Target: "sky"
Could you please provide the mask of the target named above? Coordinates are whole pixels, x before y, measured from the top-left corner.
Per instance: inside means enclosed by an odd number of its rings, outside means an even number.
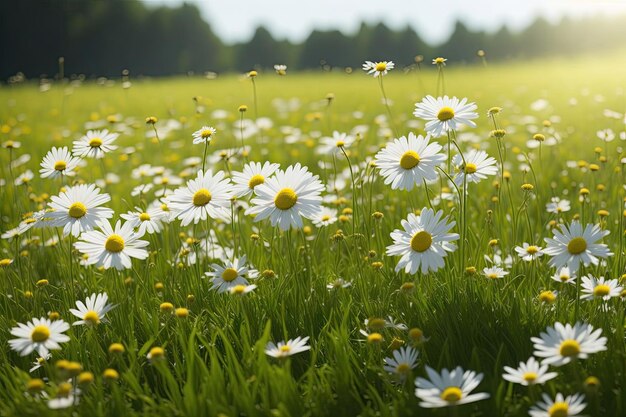
[[[354,33],[362,21],[373,23],[383,22],[394,29],[412,26],[424,40],[432,44],[444,42],[452,31],[455,21],[460,19],[472,29],[495,31],[504,24],[513,29],[522,29],[533,21],[538,15],[554,23],[564,16],[579,17],[592,14],[603,14],[608,15],[626,13],[626,0],[143,0],[145,4],[175,6],[185,2],[197,5],[215,33],[224,41],[230,43],[246,41],[251,38],[256,27],[262,24],[278,39],[288,39],[294,42],[303,41],[313,29],[338,29],[346,33]]]

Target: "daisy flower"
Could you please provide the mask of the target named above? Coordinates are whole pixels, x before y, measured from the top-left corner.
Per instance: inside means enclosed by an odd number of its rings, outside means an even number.
[[[558,197],[552,197],[551,202],[546,205],[546,212],[553,214],[558,214],[570,211],[571,208],[569,200],[562,200]]]
[[[175,190],[174,194],[168,197],[167,205],[172,212],[173,216],[181,220],[181,225],[186,226],[191,223],[197,224],[201,220],[206,220],[208,217],[229,222],[231,213],[230,211],[232,192],[232,185],[228,179],[224,179],[225,175],[223,171],[219,171],[214,176],[211,170],[204,172],[199,170],[196,178],[188,181],[186,185]]]
[[[338,278],[333,281],[328,284],[327,284],[326,288],[329,290],[333,290],[342,289],[348,288],[352,286],[352,282],[344,280],[343,278]]]
[[[202,128],[196,131],[192,134],[193,140],[193,144],[197,144],[206,143],[210,142],[212,138],[216,133],[216,129],[212,127],[207,126],[203,126]]]
[[[287,66],[286,65],[278,64],[273,66],[277,74],[282,76],[286,75]]]
[[[119,219],[113,229],[108,221],[100,221],[98,224],[100,230],[95,230],[82,233],[79,241],[75,243],[76,249],[88,256],[84,264],[89,265],[103,266],[106,269],[113,267],[119,270],[132,268],[131,258],[144,259],[148,258],[148,252],[145,248],[149,245],[149,241],[139,240],[142,236],[134,232],[132,223],[126,222],[122,225]]]
[[[245,277],[248,273],[250,269],[246,265],[246,255],[232,261],[228,260],[224,261],[224,266],[217,264],[212,264],[211,267],[214,271],[205,273],[206,276],[211,278],[212,290],[217,290],[218,293],[226,292],[239,285],[246,286],[248,282]]]
[[[449,98],[448,96],[435,98],[429,95],[420,102],[415,104],[414,116],[426,120],[425,130],[435,137],[439,137],[452,130],[456,130],[459,125],[466,125],[474,128],[476,125],[472,120],[478,118],[477,107],[476,103],[468,103],[466,98],[460,100],[456,97]]]
[[[465,176],[467,179],[467,183],[478,183],[486,178],[490,175],[494,175],[499,171],[496,165],[496,161],[493,157],[489,157],[485,151],[478,151],[473,149],[464,156],[465,160],[458,154],[453,157],[453,164],[458,168],[458,172],[453,181],[459,186],[463,184]]]
[[[320,139],[321,144],[316,150],[318,154],[325,155],[331,155],[334,153],[342,153],[342,149],[348,148],[354,143],[355,139],[354,137],[345,133],[341,133],[335,130],[332,137],[324,137]]]
[[[42,178],[56,178],[63,175],[68,176],[74,176],[75,174],[74,170],[80,163],[81,159],[73,156],[71,154],[67,147],[59,148],[53,147],[44,157],[40,165],[41,167],[40,171],[39,171]]]
[[[229,290],[230,294],[242,296],[251,292],[257,288],[257,286],[253,284],[249,285],[236,285],[230,288]]]
[[[311,347],[307,343],[310,337],[298,337],[298,338],[290,340],[286,342],[281,341],[277,345],[270,341],[266,346],[265,353],[269,356],[276,358],[285,358],[292,355],[309,350]]]
[[[554,238],[545,238],[548,247],[542,252],[552,257],[549,265],[559,268],[567,265],[572,271],[577,271],[581,262],[587,267],[589,264],[598,265],[600,258],[605,258],[612,255],[606,244],[596,243],[601,239],[611,233],[607,230],[602,230],[599,225],[588,224],[583,231],[582,225],[578,221],[574,220],[569,226],[565,225],[560,225],[561,231],[555,231]]]
[[[569,324],[564,325],[557,321],[553,327],[549,327],[537,337],[532,337],[531,340],[534,344],[534,355],[538,357],[545,358],[542,362],[544,364],[559,366],[569,363],[574,359],[586,359],[590,354],[606,350],[607,337],[600,337],[602,329],[594,330],[593,326],[585,323],[577,323],[573,326]]]
[[[489,398],[489,393],[471,393],[479,384],[483,378],[483,374],[478,374],[473,371],[464,371],[461,367],[457,367],[451,371],[443,369],[440,374],[428,366],[425,367],[430,380],[419,377],[415,380],[416,389],[415,394],[421,401],[420,406],[426,408],[436,408],[459,405],[473,402]]]
[[[581,286],[583,295],[579,298],[585,300],[601,299],[607,301],[614,297],[619,297],[623,288],[619,284],[617,279],[606,280],[602,277],[596,278],[590,275],[581,278],[582,281]]]
[[[423,274],[436,271],[444,266],[444,258],[448,252],[453,252],[456,248],[452,241],[459,239],[459,234],[448,232],[454,227],[455,222],[448,223],[448,216],[442,219],[443,211],[439,210],[436,214],[431,208],[424,208],[419,216],[411,213],[401,223],[404,230],[395,229],[391,234],[394,244],[387,247],[387,256],[401,255],[401,259],[396,266],[396,272],[404,268],[406,273],[415,274],[420,267]]]
[[[63,236],[71,234],[76,237],[82,232],[92,230],[100,220],[113,217],[113,210],[99,206],[111,200],[108,193],[100,194],[100,189],[93,184],[82,184],[68,188],[57,196],[52,196],[51,201],[48,205],[53,210],[47,214],[51,221],[50,225],[54,227],[63,227]]]
[[[520,246],[515,247],[515,250],[522,259],[527,262],[530,262],[537,259],[543,255],[542,248],[538,246],[532,245],[527,244],[529,243],[524,242],[521,248]]]
[[[89,131],[77,141],[72,142],[74,145],[72,151],[73,154],[80,157],[87,157],[99,159],[103,158],[105,154],[114,150],[118,147],[111,144],[118,138],[119,134],[110,132],[106,129],[99,131]]]
[[[322,206],[321,211],[316,214],[312,221],[314,225],[318,228],[328,226],[334,223],[338,220],[337,216],[338,210],[324,206]]]
[[[391,188],[410,191],[415,185],[419,185],[424,181],[432,181],[437,179],[436,167],[446,159],[445,155],[439,153],[443,147],[436,143],[429,143],[431,135],[417,136],[410,131],[408,138],[404,136],[389,143],[377,153],[375,163],[381,174],[385,179],[385,185],[391,184]]]
[[[575,284],[576,277],[576,273],[571,272],[569,268],[565,266],[557,270],[555,274],[552,277],[553,280],[562,283]]]
[[[58,389],[55,398],[50,399],[47,404],[49,409],[64,409],[72,406],[78,404],[79,400],[79,396],[81,391],[78,387],[74,388],[71,382],[63,382],[58,385]]]
[[[139,207],[135,207],[136,212],[129,212],[125,214],[121,214],[120,217],[130,223],[132,227],[138,229],[138,234],[143,236],[147,232],[148,234],[159,233],[163,227],[162,222],[169,215],[162,211],[160,207],[153,207],[143,210]]]
[[[412,347],[408,346],[393,351],[393,357],[388,357],[384,358],[385,365],[384,366],[384,370],[390,373],[398,376],[401,380],[405,380],[406,378],[417,365],[418,351]]]
[[[508,272],[502,268],[497,266],[492,266],[494,267],[487,267],[483,269],[483,273],[487,278],[492,279],[497,279],[502,278],[507,275],[508,275],[509,272]]]
[[[10,347],[21,355],[19,356],[25,356],[36,350],[40,357],[47,357],[50,350],[61,350],[60,343],[68,342],[71,339],[63,333],[69,329],[69,324],[62,320],[58,320],[52,321],[43,317],[39,319],[35,318],[25,324],[21,323],[11,329],[11,335],[18,337],[9,341]]]
[[[257,185],[263,184],[266,180],[268,178],[273,175],[280,165],[266,161],[263,165],[258,162],[251,162],[245,165],[242,172],[232,172],[233,192],[236,197],[243,197],[252,193]]]
[[[542,365],[533,357],[530,357],[526,363],[520,361],[518,369],[506,366],[504,368],[506,373],[502,375],[503,379],[526,386],[538,384],[543,384],[559,375],[555,372],[548,372],[548,364]]]
[[[270,218],[272,226],[278,226],[282,230],[287,230],[291,227],[302,228],[303,224],[301,216],[312,220],[319,212],[322,200],[320,193],[325,189],[321,181],[298,162],[295,166],[290,166],[284,171],[278,170],[273,178],[269,178],[265,183],[255,186],[256,197],[251,200],[253,206],[246,210],[246,215],[253,214],[255,222]]]
[[[367,61],[362,65],[362,69],[368,73],[368,75],[373,75],[374,78],[386,75],[390,70],[394,69],[395,65],[392,61],[382,61],[378,62]]]
[[[71,309],[69,310],[72,314],[80,319],[80,320],[73,323],[73,325],[86,325],[91,326],[99,324],[102,321],[106,321],[105,317],[106,313],[115,307],[114,305],[108,303],[108,295],[105,293],[96,294],[94,293],[83,302],[81,301],[76,301],[77,309]]]
[[[543,401],[539,401],[536,405],[530,408],[529,413],[530,417],[572,417],[581,416],[581,412],[585,409],[586,405],[584,402],[584,395],[580,394],[576,394],[565,397],[561,393],[557,393],[554,400],[547,394],[543,392],[542,397]]]

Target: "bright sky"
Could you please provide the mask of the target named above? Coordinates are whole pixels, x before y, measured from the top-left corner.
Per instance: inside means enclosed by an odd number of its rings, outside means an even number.
[[[427,42],[434,43],[445,41],[449,35],[456,20],[460,19],[471,28],[495,31],[504,23],[512,29],[524,28],[539,14],[550,21],[557,21],[564,15],[576,17],[599,13],[608,15],[626,13],[626,0],[186,0],[187,3],[197,4],[206,20],[210,23],[214,31],[226,42],[246,41],[251,37],[256,27],[261,24],[265,25],[276,38],[302,42],[313,29],[338,29],[346,33],[355,33],[361,21],[382,22],[393,28],[400,28],[410,24]],[[185,0],[143,0],[150,5],[180,5]]]

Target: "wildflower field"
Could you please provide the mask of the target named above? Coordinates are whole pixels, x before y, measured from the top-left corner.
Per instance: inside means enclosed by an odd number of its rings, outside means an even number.
[[[0,225],[0,416],[175,416],[430,416],[621,416],[626,414],[625,289],[626,80],[617,74],[626,62],[626,53],[600,60],[589,58],[467,66],[439,59],[406,69],[387,61],[355,63],[352,71],[298,73],[282,67],[240,75],[154,79],[135,78],[28,82],[0,87]]]

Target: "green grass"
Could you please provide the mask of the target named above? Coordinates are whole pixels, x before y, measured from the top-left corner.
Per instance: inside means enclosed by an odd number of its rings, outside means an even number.
[[[534,353],[530,339],[557,321],[575,323],[576,289],[553,282],[547,256],[532,264],[518,261],[513,248],[525,241],[544,246],[543,238],[552,236],[547,223],[557,218],[544,211],[551,196],[568,194],[573,209],[559,218],[569,222],[576,214],[611,231],[605,241],[614,253],[605,266],[589,268],[585,272],[617,279],[624,273],[624,178],[621,162],[625,142],[618,139],[605,145],[595,135],[602,128],[624,131],[624,122],[603,117],[604,108],[625,112],[623,68],[626,54],[599,61],[587,58],[469,67],[445,67],[446,93],[473,100],[479,105],[478,145],[494,157],[498,156],[486,110],[496,105],[504,109],[498,121],[507,131],[504,141],[511,180],[502,184],[499,204],[493,176],[468,190],[466,260],[458,250],[446,258],[446,267],[435,273],[412,276],[393,272],[397,259],[383,256],[391,233],[410,212],[429,206],[423,185],[409,193],[389,189],[375,173],[375,182],[345,186],[338,209],[351,208],[354,195],[358,217],[326,228],[282,233],[239,213],[233,225],[210,222],[222,246],[238,248],[258,270],[274,270],[277,278],[259,278],[256,291],[241,298],[214,292],[203,274],[214,261],[203,259],[195,265],[181,267],[171,262],[187,236],[205,237],[206,224],[183,228],[174,220],[162,234],[149,236],[151,257],[122,272],[78,266],[79,254],[70,255],[68,238],[49,248],[39,243],[57,235],[54,229],[35,229],[16,240],[2,240],[0,257],[16,260],[0,273],[0,416],[56,415],[235,416],[361,415],[365,416],[446,415],[448,411],[419,408],[412,380],[424,375],[425,364],[437,369],[459,366],[486,374],[476,392],[489,392],[491,399],[458,407],[458,415],[524,415],[541,393],[587,393],[587,414],[614,416],[625,414],[626,359],[623,299],[612,299],[606,312],[600,302],[580,302],[579,319],[602,328],[609,349],[577,363],[555,368],[559,377],[531,390],[502,380],[503,366],[515,366]],[[208,152],[240,145],[237,107],[248,104],[247,118],[254,115],[251,80],[229,75],[213,80],[200,79],[134,80],[130,90],[87,82],[79,86],[57,85],[42,93],[34,84],[0,88],[0,141],[19,140],[21,149],[0,149],[1,175],[8,184],[0,188],[2,232],[16,226],[24,213],[44,208],[49,196],[59,194],[61,182],[38,178],[39,163],[51,146],[68,146],[85,132],[84,123],[114,114],[136,119],[116,143],[121,147],[100,163],[90,159],[75,179],[90,183],[112,172],[122,181],[105,185],[117,216],[143,203],[129,193],[138,182],[129,173],[141,163],[166,166],[176,174],[183,171],[183,158],[202,155],[203,145],[191,145],[191,133],[206,124],[219,128]],[[353,166],[373,156],[388,140],[375,118],[386,113],[376,80],[359,73],[350,74],[289,73],[285,78],[262,72],[257,79],[259,116],[273,119],[273,127],[246,140],[252,160],[306,165],[328,184],[335,173],[331,157],[314,154],[315,132],[349,131],[356,125],[370,126],[362,141],[349,150]],[[66,333],[71,337],[43,368],[27,373],[36,354],[22,357],[9,349],[10,328],[54,311],[71,324],[69,309],[92,292],[106,292],[117,307],[108,314],[109,321],[94,328],[75,326]],[[382,345],[367,344],[359,331],[368,317],[388,317],[422,330],[429,340],[420,347],[419,365],[405,384],[397,384],[383,369],[383,358],[390,355],[394,338],[411,344],[406,331],[386,329]],[[428,67],[420,74],[395,70],[383,79],[399,134],[422,130],[408,127],[415,103],[425,94],[435,94],[436,71]],[[78,361],[96,380],[84,388],[78,405],[66,410],[50,411],[44,398],[25,394],[28,378],[49,378],[47,389],[51,397],[65,377],[54,365],[60,359]],[[467,266],[483,269],[490,239],[500,239],[499,249],[516,259],[502,281],[464,273]],[[281,362],[264,355],[265,343],[309,335],[312,349]],[[183,126],[157,145],[146,138],[146,116],[183,121]],[[542,157],[525,145],[533,129],[560,135],[558,146],[542,146]],[[271,104],[274,98],[298,98],[302,106],[282,118]],[[179,319],[158,309],[166,301],[190,310],[189,318]],[[166,361],[151,365],[145,356],[153,345],[165,348]],[[281,126],[301,128],[302,141],[286,145]],[[558,289],[557,303],[546,306],[536,298],[542,289]],[[30,168],[36,175],[29,185],[14,187],[11,179]],[[352,288],[329,292],[325,286],[339,276],[352,282]],[[567,160],[600,164],[599,172],[566,167]],[[522,174],[518,156],[531,153],[533,173]],[[577,195],[582,186],[592,190],[583,214]],[[28,154],[32,159],[8,172],[9,159]],[[105,382],[101,374],[109,367],[119,371],[119,381]],[[460,224],[458,203],[440,207]],[[547,109],[535,112],[528,106],[542,97],[551,103]],[[127,352],[117,355],[107,353],[110,343],[123,342]],[[208,166],[214,170],[241,170],[241,162]],[[592,374],[602,382],[596,391],[585,386],[583,381]],[[217,108],[230,113],[224,122],[211,118]],[[346,159],[336,158],[337,172],[349,168]],[[531,195],[520,190],[523,182],[535,185]],[[400,289],[407,281],[416,284],[412,293]],[[385,215],[378,223],[370,218],[375,210]],[[596,214],[600,208],[611,212],[604,221]],[[429,186],[431,197],[440,194],[439,185]],[[339,228],[344,231],[344,239],[331,239]],[[268,246],[249,239],[256,232]],[[608,161],[598,162],[597,145]],[[336,97],[328,107],[325,97],[330,92]],[[331,168],[320,169],[319,160],[330,163]],[[39,279],[47,279],[50,285],[37,287]],[[552,128],[543,128],[543,120],[552,120]],[[373,262],[383,262],[382,270],[371,267]],[[123,158],[128,145],[137,149]],[[504,216],[516,214],[516,225]]]

